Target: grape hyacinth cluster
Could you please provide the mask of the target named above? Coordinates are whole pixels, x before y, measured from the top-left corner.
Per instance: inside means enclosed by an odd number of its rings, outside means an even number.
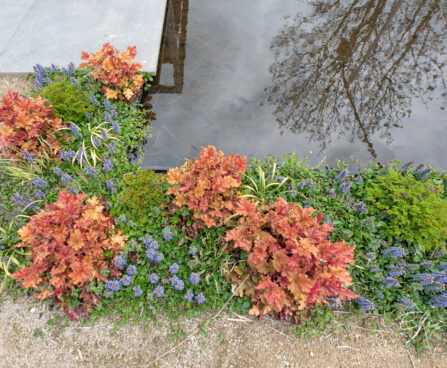
[[[42,65],[38,64],[37,64],[33,67],[35,76],[34,86],[37,88],[35,89],[40,89],[44,87],[46,85],[52,83],[52,81],[49,77],[47,73],[47,71]]]

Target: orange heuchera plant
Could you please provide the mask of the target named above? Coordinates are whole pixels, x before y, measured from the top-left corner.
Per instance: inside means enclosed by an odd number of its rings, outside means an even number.
[[[119,276],[121,272],[113,266],[113,259],[122,249],[127,238],[121,234],[114,231],[113,218],[104,212],[104,208],[95,196],[84,202],[85,194],[69,194],[65,190],[60,192],[58,201],[53,204],[46,204],[46,209],[31,217],[29,223],[18,231],[22,242],[17,246],[29,248],[32,253],[32,262],[12,275],[16,279],[22,282],[22,288],[36,288],[36,297],[43,300],[55,296],[55,302],[66,308],[60,301],[76,287],[82,289],[81,297],[86,303],[82,304],[87,314],[93,298],[85,288],[91,281],[102,281],[106,279],[101,271],[106,269],[110,271],[111,276]]]
[[[345,287],[353,284],[347,268],[349,264],[354,262],[354,246],[349,246],[344,242],[331,242],[328,237],[333,229],[330,225],[321,223],[321,215],[315,217],[311,216],[316,210],[309,208],[304,209],[294,203],[288,203],[283,198],[272,204],[258,204],[243,198],[235,211],[239,216],[238,224],[234,229],[227,231],[226,240],[234,242],[234,248],[239,248],[248,253],[248,270],[237,266],[231,278],[240,285],[241,294],[250,295],[254,304],[250,313],[261,316],[267,313],[275,313],[281,316],[296,316],[296,311],[310,307],[327,303],[326,297],[339,297],[343,300],[356,297],[355,293]]]
[[[169,170],[167,176],[167,181],[171,186],[167,193],[175,196],[173,203],[175,208],[181,208],[185,205],[192,212],[192,216],[200,228],[204,222],[208,228],[218,225],[222,225],[225,218],[233,213],[238,196],[238,189],[241,184],[241,175],[246,171],[246,158],[238,155],[232,155],[225,157],[222,151],[217,151],[215,147],[209,146],[207,147],[202,147],[201,153],[198,158],[194,158],[193,161],[187,160],[182,167]]]
[[[129,47],[125,51],[121,52],[108,43],[105,43],[102,48],[95,53],[90,54],[86,52],[82,52],[81,59],[87,61],[80,64],[80,67],[90,67],[94,69],[91,73],[96,80],[100,80],[103,86],[102,90],[106,98],[123,101],[133,101],[144,84],[144,80],[142,75],[136,73],[142,69],[141,63],[132,62],[137,52],[135,46]]]
[[[57,130],[62,127],[62,119],[54,117],[52,107],[45,105],[47,101],[39,96],[32,98],[19,97],[18,94],[12,91],[8,91],[1,101],[0,110],[0,145],[4,147],[12,157],[20,155],[22,151],[27,151],[34,155],[39,154],[44,148],[41,143],[42,139],[51,147],[57,150],[59,146],[55,136]]]

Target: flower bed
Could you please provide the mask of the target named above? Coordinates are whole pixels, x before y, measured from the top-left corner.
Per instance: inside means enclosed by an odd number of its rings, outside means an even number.
[[[161,176],[128,161],[129,152],[138,151],[142,140],[151,133],[143,112],[135,99],[141,93],[142,81],[150,82],[150,76],[139,71],[140,66],[132,61],[137,50],[130,48],[122,53],[107,44],[95,54],[83,53],[84,62],[79,69],[71,65],[67,68],[35,66],[35,89],[30,96],[20,97],[11,93],[4,97],[0,110],[2,154],[0,180],[0,244],[2,288],[20,286],[37,297],[63,309],[73,319],[88,316],[93,319],[105,314],[119,313],[124,321],[131,317],[149,318],[160,310],[172,316],[225,306],[241,313],[248,312],[260,318],[266,314],[303,324],[335,308],[344,308],[397,318],[413,343],[420,347],[427,345],[432,334],[445,331],[447,318],[447,258],[445,250],[447,235],[447,174],[424,167],[415,168],[395,162],[384,166],[373,164],[350,175],[344,162],[335,167],[310,167],[293,154],[277,159],[271,157],[247,164],[245,156],[225,155],[213,147],[204,147],[199,157]]]

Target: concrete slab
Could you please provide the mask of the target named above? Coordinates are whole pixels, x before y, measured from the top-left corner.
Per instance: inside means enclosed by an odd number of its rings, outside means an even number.
[[[26,14],[32,5],[35,0],[0,0],[0,54],[7,45],[9,41],[17,30],[18,30],[21,23]]]
[[[53,0],[31,0],[32,5],[25,11],[26,5],[30,2],[25,0],[0,0],[0,7],[2,15],[0,19],[11,19],[10,23],[14,24],[14,18],[17,25],[14,31],[8,33],[6,23],[0,22],[0,35],[6,32],[3,38],[10,37],[7,42],[3,41],[5,47],[0,49],[0,73],[10,74],[31,72],[34,64],[39,63],[46,66],[53,64],[64,66],[71,62],[79,65],[81,51],[94,52],[107,42],[120,49],[124,49],[129,45],[137,45],[136,61],[142,63],[144,71],[156,72],[166,6],[166,0]],[[20,14],[24,13],[22,17],[19,22]],[[18,7],[21,2],[23,7]]]

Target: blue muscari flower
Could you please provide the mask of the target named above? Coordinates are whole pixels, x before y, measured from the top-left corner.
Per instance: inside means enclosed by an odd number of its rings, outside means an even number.
[[[156,252],[156,254],[154,258],[154,261],[158,263],[162,261],[164,257],[164,255],[160,252]]]
[[[155,261],[155,256],[156,258],[157,253],[154,249],[150,248],[149,247],[146,251],[146,257],[153,261]]]
[[[104,105],[105,109],[110,109],[111,107],[110,101],[107,99],[104,100]]]
[[[36,189],[34,192],[34,198],[37,200],[43,200],[41,199],[45,198],[46,194],[41,190],[40,189]]]
[[[75,124],[71,123],[70,124],[70,129],[73,134],[76,138],[82,139],[82,135],[79,129]]]
[[[93,95],[91,95],[90,98],[91,104],[97,106],[98,106],[98,102],[95,96]]]
[[[134,295],[137,297],[141,296],[143,292],[140,286],[138,285],[135,287],[133,287]]]
[[[123,223],[127,224],[128,222],[126,218],[125,214],[121,214],[116,218],[115,219],[115,224],[119,224]]]
[[[444,271],[437,273],[433,274],[434,278],[435,278],[436,282],[443,283],[447,283],[447,270],[444,270]]]
[[[61,181],[66,184],[67,184],[73,181],[73,179],[69,174],[65,173],[64,172],[61,176]]]
[[[71,186],[67,189],[73,194],[78,194],[79,192],[79,190],[75,187]]]
[[[60,167],[55,166],[54,168],[53,166],[53,174],[57,174],[55,175],[60,176],[64,173]]]
[[[179,269],[179,265],[177,263],[173,263],[173,264],[169,266],[169,271],[173,274],[177,274],[177,273]]]
[[[38,187],[41,188],[46,188],[48,185],[48,183],[40,178],[41,177],[37,177],[33,180],[33,184]]]
[[[437,267],[442,270],[447,270],[447,262],[442,262],[438,264]]]
[[[200,293],[199,294],[195,296],[195,298],[198,304],[202,304],[204,303],[206,299],[204,294],[202,292]]]
[[[157,250],[159,247],[158,242],[155,240],[153,240],[151,246],[152,249]]]
[[[190,275],[190,281],[192,285],[198,284],[200,282],[200,278],[198,274],[194,272],[193,271]]]
[[[342,170],[337,176],[337,177],[339,180],[340,181],[344,181],[346,179],[348,172],[346,169]]]
[[[339,189],[344,193],[348,192],[351,188],[351,182],[349,181],[345,181],[343,182],[339,185]]]
[[[75,66],[73,62],[70,62],[68,66],[68,71],[70,74],[74,73],[75,70]]]
[[[154,240],[152,236],[149,235],[144,238],[143,243],[144,243],[146,247],[151,247]]]
[[[67,150],[61,150],[59,153],[59,154],[63,161],[70,161],[74,158],[75,154],[76,153],[72,150],[71,149]]]
[[[330,297],[326,297],[326,301],[330,302],[328,303],[330,304],[327,304],[329,308],[336,308],[338,306],[337,299],[338,298]]]
[[[20,194],[18,193],[14,193],[11,198],[12,201],[18,204],[22,204],[26,201],[24,197]]]
[[[95,148],[99,148],[100,147],[102,143],[100,139],[98,137],[94,136],[92,139],[92,142]]]
[[[434,265],[434,263],[432,261],[428,260],[423,260],[420,262],[420,266],[425,269],[429,269],[433,267]]]
[[[137,274],[137,269],[135,265],[130,265],[128,266],[126,271],[128,275],[132,275]]]
[[[103,294],[104,297],[108,298],[112,296],[113,296],[113,291],[112,291],[108,289],[104,291]]]
[[[168,230],[169,231],[166,231],[163,235],[164,240],[166,241],[170,241],[173,237],[173,236],[172,232]]]
[[[111,191],[115,188],[114,187],[113,179],[109,179],[111,180],[106,181],[106,186],[107,190]]]
[[[158,286],[154,289],[153,294],[158,297],[162,297],[164,294],[164,290],[163,286],[160,285]]]
[[[119,280],[115,280],[111,281],[112,280],[107,280],[105,286],[107,288],[113,291],[119,291],[121,287],[121,284]]]
[[[74,78],[72,77],[69,79],[72,84],[77,88],[79,87],[78,81]]]
[[[103,141],[106,142],[108,139],[109,141],[109,134],[108,136],[107,130],[103,129],[101,131],[101,136]]]
[[[392,265],[387,268],[390,270],[389,275],[392,277],[396,277],[404,275],[407,271],[406,267],[401,265]]]
[[[112,119],[111,114],[106,110],[104,113],[104,119],[106,122],[110,122]]]
[[[443,294],[436,296],[432,297],[430,301],[429,300],[429,304],[435,307],[440,307],[447,308],[447,293],[443,293]]]
[[[432,171],[432,169],[428,168],[427,169],[421,170],[419,170],[413,174],[416,180],[420,181],[421,180],[425,179],[429,176]]]
[[[53,64],[51,64],[50,70],[53,72],[58,72],[58,67]]]
[[[429,294],[436,294],[444,291],[446,287],[445,283],[435,282],[433,284],[424,286],[424,291]]]
[[[173,285],[175,290],[182,291],[184,288],[184,282],[182,280],[178,279],[176,283]]]
[[[382,301],[384,297],[384,296],[383,292],[380,291],[376,289],[375,291],[376,291],[378,301]]]
[[[377,258],[377,254],[374,252],[369,252],[365,254],[366,258],[368,258],[369,261],[371,261]]]
[[[374,310],[375,308],[374,303],[368,299],[360,296],[361,297],[356,298],[355,300],[359,307],[367,311]]]
[[[23,151],[22,154],[26,161],[30,163],[33,163],[35,160],[35,156],[32,154],[26,151]]]
[[[89,121],[91,117],[91,113],[87,112],[85,112],[85,116]]]
[[[123,256],[119,255],[114,258],[114,263],[116,267],[122,269],[127,265],[127,261]]]
[[[152,284],[156,284],[159,281],[160,277],[155,273],[153,273],[149,275],[148,279]]]
[[[106,172],[108,172],[112,170],[113,166],[113,165],[110,159],[104,159],[103,164],[103,170]]]
[[[446,253],[446,250],[442,249],[438,250],[435,250],[437,251],[433,252],[432,256],[435,260],[436,259],[442,258]]]
[[[357,176],[355,180],[355,183],[358,185],[362,183],[363,183],[363,177],[361,176]]]
[[[190,302],[191,302],[194,297],[194,294],[192,290],[189,290],[185,293],[184,298]]]
[[[118,123],[114,121],[113,123],[112,121],[112,127],[113,131],[117,134],[120,134],[120,127]]]
[[[70,75],[70,73],[66,68],[62,67],[62,72],[65,76],[69,77]]]
[[[435,280],[435,279],[433,276],[433,275],[426,273],[420,273],[422,274],[417,274],[413,275],[413,280],[417,282],[421,285],[423,286],[432,284]]]
[[[92,166],[87,166],[86,169],[87,174],[91,176],[94,176],[96,173],[95,167],[94,169]]]
[[[399,247],[391,247],[387,249],[386,249],[381,252],[384,255],[389,255],[393,258],[397,258],[406,255],[407,253],[406,249]]]
[[[368,213],[368,208],[367,208],[365,203],[362,201],[357,203],[356,203],[354,207],[356,210],[362,213]]]
[[[121,279],[121,281],[122,285],[126,286],[130,286],[132,282],[132,277],[129,275],[123,275]]]
[[[387,277],[381,281],[385,288],[396,287],[400,287],[399,281],[394,278],[390,276]]]
[[[330,217],[329,216],[325,216],[324,221],[326,223],[332,226],[333,226],[333,223]]]
[[[188,255],[195,256],[197,252],[197,247],[190,246],[188,251]]]
[[[108,146],[107,144],[107,148],[110,154],[112,155],[116,152],[116,148],[115,147],[114,142],[111,142]]]
[[[403,298],[399,298],[398,301],[405,309],[413,309],[416,305],[413,301],[413,300],[407,297],[401,297]]]
[[[173,287],[175,284],[179,279],[177,275],[175,275],[169,278],[169,281]]]
[[[114,105],[112,105],[110,111],[112,120],[113,119],[114,119],[118,117],[117,111],[116,110],[116,106]]]

